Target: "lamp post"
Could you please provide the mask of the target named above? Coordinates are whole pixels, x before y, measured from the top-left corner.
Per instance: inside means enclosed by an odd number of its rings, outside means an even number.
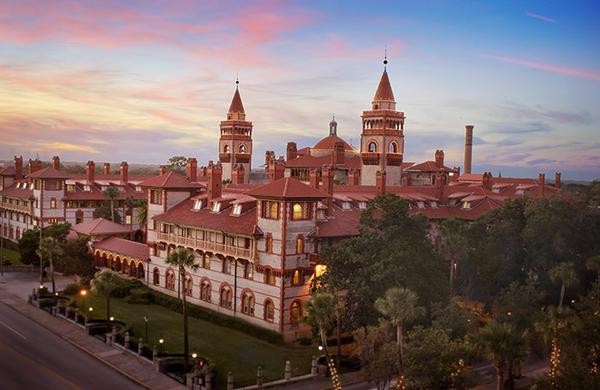
[[[147,342],[149,341],[148,334],[149,320],[151,319],[147,316],[144,316],[145,328],[145,339]]]
[[[43,233],[42,234],[43,225],[43,221],[41,215],[38,221],[39,235],[39,241],[38,248],[41,249],[41,245]],[[41,250],[40,251],[39,255],[40,265],[40,285],[43,285],[43,256]],[[40,203],[40,209],[42,205]]]
[[[161,354],[163,352],[163,348],[164,340],[161,336],[158,341],[159,341],[159,350]]]
[[[80,292],[80,294],[82,298],[82,303],[81,301],[82,307],[82,308],[85,312],[85,298],[87,294],[87,290],[83,289]]]

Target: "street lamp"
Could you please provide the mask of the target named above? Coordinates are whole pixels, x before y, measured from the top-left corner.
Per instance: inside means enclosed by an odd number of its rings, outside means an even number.
[[[82,309],[85,310],[85,298],[87,294],[87,290],[83,289],[80,292],[80,294],[82,298],[82,303],[81,301],[82,307]]]
[[[160,351],[162,354],[163,348],[164,340],[162,337],[157,341],[159,341]]]
[[[145,328],[145,339],[148,343],[149,340],[148,335],[148,325],[150,318],[148,316],[144,316]]]
[[[114,318],[112,315],[110,318],[111,323],[113,320],[114,322]]]
[[[197,354],[195,353],[196,352],[192,353],[192,358],[195,359],[197,358]]]

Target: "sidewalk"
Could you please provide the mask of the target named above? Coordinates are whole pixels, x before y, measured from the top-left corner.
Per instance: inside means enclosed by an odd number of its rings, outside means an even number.
[[[11,308],[43,326],[65,340],[144,387],[151,389],[162,389],[166,390],[185,389],[185,387],[174,380],[158,372],[153,365],[119,349],[108,346],[96,338],[88,336],[82,328],[72,323],[53,316],[45,311],[36,308],[19,297],[8,292],[3,285],[0,285],[0,302],[7,304]]]

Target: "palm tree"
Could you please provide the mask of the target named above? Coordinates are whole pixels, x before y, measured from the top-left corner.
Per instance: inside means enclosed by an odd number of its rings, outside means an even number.
[[[560,297],[558,307],[561,308],[563,303],[564,297],[566,292],[566,288],[571,286],[577,283],[577,275],[574,268],[574,264],[571,262],[563,262],[554,267],[550,269],[548,273],[551,280],[555,283],[561,283]]]
[[[390,320],[392,324],[396,327],[396,339],[401,371],[403,368],[403,327],[406,322],[414,320],[424,314],[424,307],[417,306],[418,300],[418,295],[411,290],[404,288],[394,287],[387,290],[382,298],[378,298],[375,302],[375,309],[381,313],[385,317]]]
[[[63,255],[63,249],[59,242],[56,238],[52,237],[44,237],[40,242],[39,248],[36,250],[36,254],[41,258],[45,258],[49,260],[51,278],[52,284],[52,293],[54,294],[56,290],[54,274],[54,260],[55,258]]]
[[[187,249],[182,247],[180,247],[170,253],[166,261],[166,264],[177,267],[179,271],[181,287],[184,293],[182,294],[183,308],[182,312],[184,321],[184,369],[187,370],[189,358],[188,324],[187,311],[187,303],[185,287],[185,281],[186,269],[198,270],[199,266],[193,253]]]
[[[450,282],[450,289],[452,293],[454,290],[454,281],[456,277],[455,272],[459,261],[466,256],[466,251],[467,245],[465,232],[468,225],[462,220],[452,218],[443,221],[441,224],[441,236],[442,240],[440,246],[443,256],[450,262],[450,272],[449,276]]]
[[[513,366],[525,358],[527,351],[527,331],[518,331],[512,324],[504,323],[500,323],[495,321],[490,323],[477,334],[471,337],[471,345],[474,350],[482,354],[491,361],[495,368],[497,373],[497,390],[504,388],[505,375],[508,374],[509,386],[510,390],[514,388],[513,375]]]
[[[597,282],[600,286],[600,255],[595,255],[597,256],[590,257],[586,262],[586,266],[588,270],[593,271],[597,273]]]
[[[139,201],[136,211],[137,211],[137,221],[139,225],[144,228],[143,229],[144,235],[143,242],[146,242],[147,229],[148,209],[148,204],[146,199],[144,199]]]
[[[107,305],[106,316],[107,324],[110,319],[110,297],[113,291],[119,286],[122,281],[118,273],[106,268],[97,272],[91,282],[91,290],[96,293],[106,296],[106,301]]]
[[[108,198],[109,198],[110,202],[111,212],[111,219],[114,223],[115,220],[114,207],[114,200],[119,197],[120,192],[119,191],[117,187],[113,186],[109,186],[103,191],[103,195]]]
[[[325,350],[328,355],[327,346],[327,339],[326,335],[333,325],[336,319],[336,300],[334,295],[327,293],[318,293],[313,295],[309,301],[304,302],[304,309],[306,314],[304,321],[310,325],[318,329],[321,343],[325,349]]]

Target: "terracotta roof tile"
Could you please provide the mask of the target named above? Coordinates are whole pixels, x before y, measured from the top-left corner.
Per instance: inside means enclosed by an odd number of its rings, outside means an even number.
[[[431,172],[450,172],[454,170],[446,166],[438,167],[435,161],[425,161],[425,162],[413,165],[412,165],[404,170],[408,171]]]
[[[52,179],[65,179],[69,177],[67,173],[60,171],[56,169],[51,166],[48,166],[32,173],[28,175],[29,178]]]
[[[10,166],[2,169],[0,169],[0,176],[15,176],[16,174],[16,170],[14,166]]]
[[[245,113],[239,90],[236,88],[229,110],[229,113],[239,113],[243,114]]]
[[[258,198],[285,199],[321,199],[328,198],[329,195],[321,191],[303,183],[294,178],[289,177],[285,177],[280,179],[248,191],[246,194],[253,197]]]
[[[332,163],[332,155],[328,155],[316,157],[316,156],[305,155],[291,160],[286,161],[286,167],[293,168],[320,168],[324,166]],[[359,156],[345,157],[344,164],[337,164],[338,167],[346,168],[361,169],[361,160]]]
[[[94,249],[102,249],[128,257],[146,261],[149,257],[149,247],[145,244],[140,243],[116,237],[111,237],[93,244]]]
[[[203,186],[201,184],[195,183],[190,182],[187,178],[173,171],[169,171],[164,174],[147,179],[138,184],[144,187],[167,188],[199,188]]]
[[[344,144],[344,150],[348,151],[352,151],[354,150],[351,145],[350,145],[345,141],[341,138],[336,135],[329,135],[318,142],[314,145],[313,149],[326,150],[334,150],[336,143],[341,142]]]
[[[93,235],[121,234],[130,232],[130,226],[122,225],[102,218],[98,218],[93,220],[74,225],[70,228],[75,232],[92,236]]]
[[[389,79],[388,75],[386,70],[384,70],[374,97],[372,101],[395,101],[393,91]]]
[[[17,183],[13,183],[13,184],[6,188],[1,191],[0,190],[0,195],[8,197],[24,199],[28,199],[33,197],[33,190],[29,189],[17,188]]]

